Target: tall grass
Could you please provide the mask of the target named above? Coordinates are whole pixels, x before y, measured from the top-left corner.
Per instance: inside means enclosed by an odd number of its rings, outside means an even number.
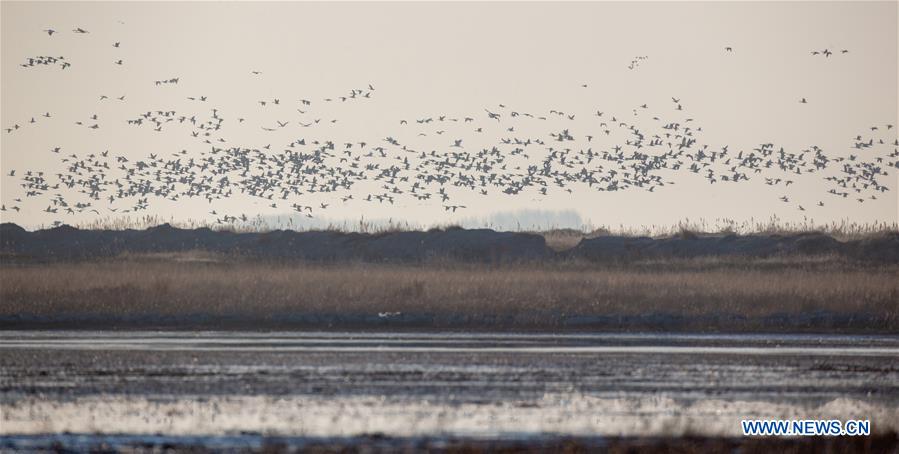
[[[734,262],[726,266],[713,262],[682,261],[623,268],[595,268],[575,265],[523,265],[500,267],[465,264],[425,266],[376,265],[357,263],[334,265],[307,265],[205,260],[174,260],[167,256],[110,260],[99,262],[66,263],[0,268],[0,316],[53,316],[68,315],[114,317],[156,315],[177,317],[193,314],[255,320],[299,313],[376,314],[380,312],[420,313],[472,317],[508,316],[529,325],[552,326],[564,317],[663,313],[691,317],[725,313],[752,319],[774,315],[825,312],[876,315],[894,328],[899,328],[895,302],[899,299],[898,267],[859,268],[849,264],[821,266],[799,263]]]
[[[899,223],[886,221],[867,223],[862,223],[848,219],[823,223],[817,223],[808,219],[801,221],[786,221],[774,215],[767,219],[751,219],[742,221],[727,218],[705,219],[685,219],[669,224],[653,224],[636,226],[624,225],[585,225],[578,229],[571,228],[534,230],[520,226],[514,231],[529,232],[560,237],[589,238],[604,235],[664,237],[679,235],[688,232],[699,234],[791,234],[807,232],[821,232],[839,239],[852,239],[889,232],[899,232]],[[257,216],[244,220],[237,219],[222,223],[206,220],[165,218],[156,214],[137,217],[103,217],[76,224],[79,229],[104,230],[146,229],[167,223],[176,227],[185,229],[206,228],[214,230],[241,232],[265,232],[279,229],[301,231],[320,230],[368,233],[380,233],[402,231],[417,231],[435,228],[447,228],[450,224],[437,224],[427,225],[392,219],[380,220],[367,220],[363,217],[357,221],[345,220],[328,221],[319,225],[311,226],[294,222],[293,217],[275,218]],[[488,223],[481,228],[492,228]]]
[[[206,220],[166,218],[158,215],[147,215],[138,217],[103,217],[76,224],[75,227],[86,230],[141,230],[167,224],[184,229],[206,228],[217,231],[224,231],[244,233],[248,232],[259,233],[277,230],[312,231],[332,231],[370,233],[385,233],[389,232],[423,230],[422,226],[408,222],[389,219],[378,222],[367,220],[363,217],[358,221],[345,220],[328,222],[313,226],[293,222],[293,217],[277,218],[271,218],[260,216],[251,217],[244,220],[236,219],[225,222],[219,222]]]

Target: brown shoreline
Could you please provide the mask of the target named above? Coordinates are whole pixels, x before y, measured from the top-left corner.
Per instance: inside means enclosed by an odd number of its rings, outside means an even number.
[[[0,329],[82,329],[367,330],[602,331],[891,334],[899,332],[899,232],[884,232],[842,241],[820,233],[737,235],[705,235],[686,232],[669,238],[602,236],[584,239],[567,250],[551,249],[542,235],[457,228],[363,234],[331,231],[246,233],[218,232],[207,229],[178,229],[167,225],[141,230],[82,230],[66,227],[29,232],[11,223],[0,225]]]
[[[624,317],[612,315],[592,321],[573,323],[539,324],[490,319],[478,320],[474,317],[463,317],[456,319],[427,319],[427,314],[410,314],[411,321],[385,321],[369,314],[304,314],[300,316],[286,316],[281,320],[226,317],[220,318],[203,316],[161,320],[155,317],[133,319],[60,317],[0,317],[0,331],[32,330],[175,331],[236,331],[271,332],[283,331],[366,332],[470,332],[575,333],[671,333],[702,334],[757,334],[896,335],[898,326],[895,320],[881,320],[866,314],[795,314],[748,321],[735,316],[709,317],[687,320],[666,314],[653,314],[647,317]]]

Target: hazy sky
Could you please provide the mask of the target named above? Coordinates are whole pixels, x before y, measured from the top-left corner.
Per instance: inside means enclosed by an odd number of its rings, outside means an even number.
[[[544,3],[267,3],[3,2],[2,7],[2,107],[0,111],[3,220],[32,225],[149,214],[178,219],[213,219],[222,215],[290,215],[292,203],[314,206],[316,219],[390,218],[426,224],[485,217],[497,212],[525,209],[576,212],[585,223],[617,225],[670,224],[685,218],[782,219],[897,221],[899,179],[893,153],[897,121],[897,2],[738,3],[734,2]],[[379,190],[384,181],[364,181],[347,191],[303,194],[278,202],[240,194],[210,204],[202,197],[171,200],[148,195],[148,210],[124,214],[139,198],[97,201],[63,187],[27,197],[22,178],[29,171],[43,171],[51,187],[72,162],[109,149],[109,180],[119,177],[115,156],[127,157],[129,166],[154,154],[169,160],[177,152],[186,160],[214,147],[240,147],[281,154],[293,140],[334,141],[338,155],[346,142],[355,143],[354,157],[384,145],[389,158],[363,157],[361,163],[395,163],[408,153],[383,141],[389,136],[417,152],[477,152],[497,145],[512,165],[541,165],[549,146],[599,152],[622,146],[626,155],[635,152],[621,128],[605,126],[612,118],[640,128],[650,141],[669,122],[691,125],[697,148],[719,151],[726,145],[732,158],[768,142],[798,155],[815,144],[827,157],[877,162],[887,174],[877,180],[890,191],[840,197],[827,193],[844,164],[831,162],[825,171],[796,175],[773,169],[746,173],[750,181],[709,183],[704,171],[676,170],[659,170],[664,186],[598,192],[585,184],[549,185],[544,196],[534,186],[512,196],[493,186],[485,196],[477,190],[447,186],[451,201],[427,200],[398,195],[393,204],[361,201]],[[154,124],[128,125],[147,111],[177,111],[175,115],[211,119],[213,108],[224,121],[211,137],[192,137],[193,128],[174,120],[156,132]],[[58,192],[70,204],[91,203],[90,208],[72,214],[44,212]],[[546,146],[530,145],[525,160],[500,138],[543,139]],[[71,65],[20,66],[35,56],[63,56]],[[567,129],[576,140],[556,145],[550,135]],[[766,184],[766,177],[794,180],[791,186]],[[371,97],[339,101],[357,88]],[[661,155],[664,147],[643,147],[638,152]],[[854,149],[859,134],[874,147]],[[503,114],[500,122],[488,118],[487,110]],[[729,167],[720,162],[711,166],[723,172]],[[829,56],[811,54],[826,49],[835,53]],[[154,83],[178,77],[178,84]],[[465,205],[453,213],[445,205]],[[327,165],[342,165],[335,156]],[[460,138],[464,147],[450,147]]]

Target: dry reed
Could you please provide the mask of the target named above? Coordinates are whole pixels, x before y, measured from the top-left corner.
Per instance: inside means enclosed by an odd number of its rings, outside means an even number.
[[[446,315],[509,316],[538,320],[573,316],[634,315],[660,313],[691,317],[722,313],[754,318],[782,314],[804,314],[822,312],[877,315],[895,325],[899,286],[897,266],[861,267],[827,260],[790,263],[782,260],[723,261],[719,259],[647,262],[625,267],[604,268],[575,263],[492,266],[467,264],[436,264],[423,266],[379,265],[356,263],[324,265],[220,261],[214,256],[190,254],[167,254],[91,262],[0,267],[0,317],[27,314],[33,316],[87,315],[116,317],[150,315],[174,316],[196,314],[235,317],[275,317],[286,313],[372,314],[393,312]]]

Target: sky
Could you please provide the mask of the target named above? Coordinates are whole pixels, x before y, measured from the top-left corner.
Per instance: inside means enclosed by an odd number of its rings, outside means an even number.
[[[899,180],[894,153],[897,147],[897,2],[526,2],[477,3],[139,2],[4,2],[0,3],[0,157],[1,221],[33,226],[152,216],[168,220],[216,223],[226,216],[320,224],[389,219],[423,226],[454,223],[522,223],[507,213],[526,213],[525,224],[641,226],[674,224],[685,219],[781,219],[787,222],[897,222]],[[204,159],[214,147],[259,150],[250,156],[281,156],[301,148],[289,144],[303,138],[306,153],[331,140],[336,146],[319,169],[346,169],[354,158],[365,171],[353,186],[329,192],[303,190],[284,198],[240,192],[241,175],[229,174],[234,193],[209,202],[204,196],[188,197],[179,182],[168,196],[147,195],[107,198],[139,161]],[[469,188],[453,185],[454,175],[523,174],[531,164],[541,168],[551,154],[553,170],[574,174],[584,168],[619,179],[626,170],[609,161],[579,162],[585,151],[663,156],[681,141],[662,126],[675,123],[695,141],[683,155],[665,158],[668,167],[681,160],[680,168],[651,169],[652,182],[603,192],[580,180],[557,185],[558,175],[544,177],[546,195],[534,183],[511,195],[502,184]],[[816,149],[830,160],[825,170],[798,173],[775,168],[743,169],[745,181],[721,181],[730,168],[763,143],[810,161]],[[503,160],[492,168],[444,168],[452,178],[417,190],[432,197],[422,200],[410,194],[422,153],[440,157],[424,167],[434,176],[447,153],[477,153],[496,147]],[[877,189],[856,182],[858,190],[836,186],[848,165],[858,172],[862,164],[878,167]],[[112,168],[102,171],[108,184],[95,199],[60,182],[90,178],[102,160]],[[699,173],[687,170],[703,147],[705,155],[726,149],[732,163],[703,161]],[[375,178],[379,170],[411,158],[412,166],[393,182]],[[221,123],[210,135],[177,120],[180,116]],[[155,111],[176,112],[159,129],[148,117],[139,125],[128,123]],[[37,189],[22,178],[42,171],[48,187]],[[55,62],[23,66],[37,56],[65,57]],[[378,194],[393,195],[394,203],[364,200]],[[533,141],[516,155],[514,138]],[[554,135],[567,130],[573,140],[557,141]],[[646,138],[635,147],[634,127]],[[280,175],[278,184],[291,185],[291,176]],[[90,169],[70,166],[87,158]],[[666,144],[649,144],[655,134]]]

